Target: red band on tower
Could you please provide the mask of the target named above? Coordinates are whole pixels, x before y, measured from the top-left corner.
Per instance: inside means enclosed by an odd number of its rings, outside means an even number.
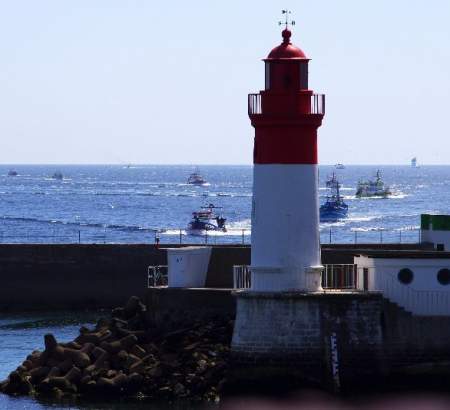
[[[298,128],[285,128],[281,133],[279,128],[269,128],[257,129],[255,138],[254,149],[254,164],[318,164],[317,145],[317,135],[315,127],[308,128],[303,128],[300,136]]]

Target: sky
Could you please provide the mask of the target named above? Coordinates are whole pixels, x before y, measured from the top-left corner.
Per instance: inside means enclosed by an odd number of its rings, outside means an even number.
[[[327,95],[327,112],[319,132],[319,163],[324,164],[407,164],[414,155],[421,164],[450,164],[450,23],[450,2],[446,0],[383,0],[371,1],[349,0],[267,0],[229,1],[77,0],[0,0],[0,163],[145,164],[251,164],[254,131],[247,116],[247,96],[264,88],[264,65],[261,60],[281,41],[280,27],[281,9],[289,8],[295,21],[292,39],[310,58],[310,89]]]

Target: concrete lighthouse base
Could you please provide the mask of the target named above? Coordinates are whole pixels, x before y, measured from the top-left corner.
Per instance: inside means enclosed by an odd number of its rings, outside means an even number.
[[[236,382],[267,382],[273,384],[287,379],[291,383],[297,381],[299,385],[315,385],[328,387],[334,390],[344,390],[349,386],[355,387],[355,383],[362,381],[366,383],[384,373],[382,345],[381,312],[381,295],[377,293],[357,293],[351,292],[335,293],[261,292],[241,291],[235,294],[237,301],[237,313],[232,342],[232,356],[235,370],[233,376]]]

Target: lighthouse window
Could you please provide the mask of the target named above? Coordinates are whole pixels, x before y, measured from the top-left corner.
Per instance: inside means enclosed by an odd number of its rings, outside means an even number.
[[[450,270],[445,268],[444,269],[440,269],[437,275],[437,279],[440,284],[442,285],[446,285],[450,284]]]
[[[398,273],[398,278],[399,282],[406,285],[411,283],[413,280],[414,276],[413,271],[407,268],[402,268]]]
[[[306,63],[301,63],[300,66],[300,89],[308,89],[308,64]]]
[[[270,89],[270,64],[271,63],[267,62],[265,64],[265,88],[266,90]]]

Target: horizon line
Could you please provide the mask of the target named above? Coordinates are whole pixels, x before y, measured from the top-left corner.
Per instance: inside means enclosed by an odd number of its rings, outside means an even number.
[[[216,167],[221,166],[252,166],[255,164],[247,163],[225,163],[221,164],[201,163],[154,163],[132,162],[115,162],[81,163],[72,162],[62,163],[42,162],[36,163],[32,162],[28,163],[4,163],[0,162],[0,166],[28,166],[32,165],[37,166],[122,166],[126,167],[139,166],[189,166],[194,167],[199,166],[212,166]],[[410,163],[351,163],[349,164],[344,164],[344,167],[351,166],[404,166],[412,168]],[[424,166],[450,166],[450,164],[436,163],[420,163],[417,168]],[[325,163],[318,163],[319,166],[334,166],[337,164]]]

